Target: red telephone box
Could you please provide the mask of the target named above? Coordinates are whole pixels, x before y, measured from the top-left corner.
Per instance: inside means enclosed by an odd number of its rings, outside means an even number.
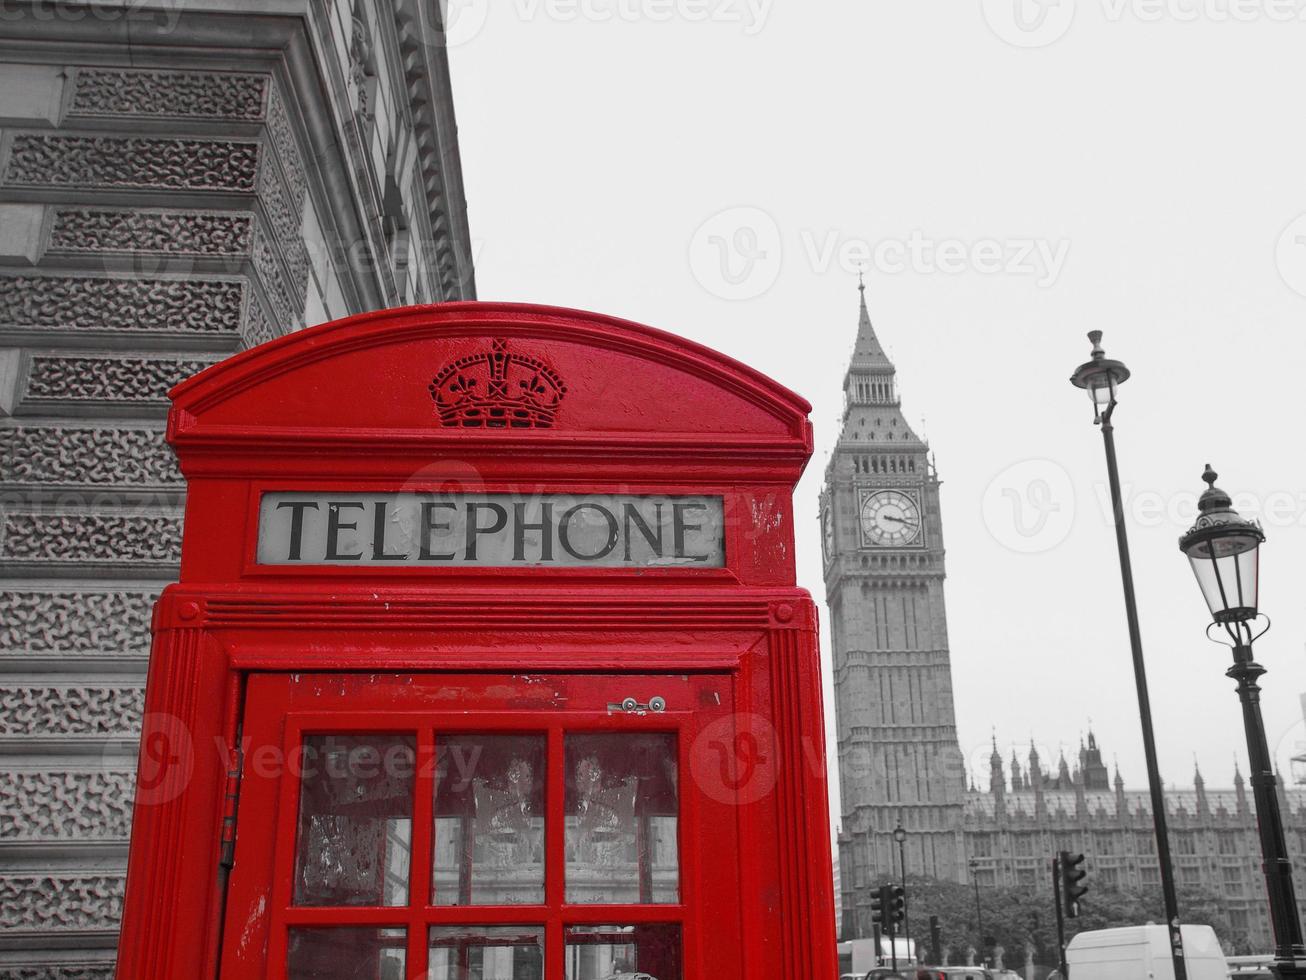
[[[836,969],[816,617],[812,599],[795,585],[791,492],[812,450],[806,402],[732,359],[660,331],[592,314],[539,307],[468,303],[382,311],[311,328],[234,357],[176,387],[167,431],[189,485],[180,583],[166,589],[157,607],[118,973],[120,980],[223,978],[495,980],[831,980]]]

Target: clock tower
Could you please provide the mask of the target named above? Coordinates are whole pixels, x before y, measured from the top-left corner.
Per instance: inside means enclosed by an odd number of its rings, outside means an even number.
[[[839,440],[827,467],[820,508],[826,591],[831,627],[842,813],[839,858],[843,886],[842,937],[871,936],[870,890],[901,876],[893,833],[900,820],[906,832],[906,872],[964,881],[966,868],[962,831],[964,771],[957,739],[944,602],[944,552],[937,477],[925,442],[911,430],[901,411],[893,366],[874,332],[860,283],[860,304],[856,344],[844,380],[845,406]]]

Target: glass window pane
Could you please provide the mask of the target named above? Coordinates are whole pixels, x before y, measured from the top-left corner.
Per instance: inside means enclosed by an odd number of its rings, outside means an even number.
[[[295,878],[294,904],[324,906],[394,906],[407,904],[414,769],[414,736],[370,733],[313,735],[304,739]]]
[[[350,927],[291,928],[289,933],[288,956],[288,980],[405,980],[406,955],[405,930],[401,928]]]
[[[431,928],[429,936],[429,957],[428,980],[542,980],[544,973],[543,958],[544,932],[542,927],[524,926],[453,926]]]
[[[443,736],[436,734],[437,763],[434,808],[433,903],[440,905],[542,904],[544,900],[544,800],[546,741],[543,735],[473,735]]]
[[[566,901],[574,904],[613,903],[676,903],[679,895],[677,756],[675,735],[665,733],[624,733],[616,734],[569,734],[565,740],[566,876]]]
[[[646,924],[634,926],[594,925],[567,927],[565,948],[566,980],[610,980],[615,977],[629,980],[682,980],[680,927],[676,924]]]

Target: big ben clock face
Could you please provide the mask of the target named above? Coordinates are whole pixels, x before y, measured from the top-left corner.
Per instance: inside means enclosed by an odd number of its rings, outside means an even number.
[[[907,492],[896,490],[883,490],[870,493],[863,498],[860,513],[860,520],[864,541],[869,545],[879,547],[902,547],[921,543],[921,515],[917,500]]]
[[[823,557],[826,564],[830,562],[834,552],[834,532],[832,514],[828,505],[822,510],[821,517],[822,547]]]

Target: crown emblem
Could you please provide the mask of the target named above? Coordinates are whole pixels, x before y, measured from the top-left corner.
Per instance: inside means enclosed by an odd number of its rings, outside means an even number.
[[[490,351],[463,356],[444,366],[428,386],[443,425],[449,427],[549,428],[553,426],[557,409],[566,392],[566,387],[559,375],[537,358],[509,351],[506,339],[494,339]]]

